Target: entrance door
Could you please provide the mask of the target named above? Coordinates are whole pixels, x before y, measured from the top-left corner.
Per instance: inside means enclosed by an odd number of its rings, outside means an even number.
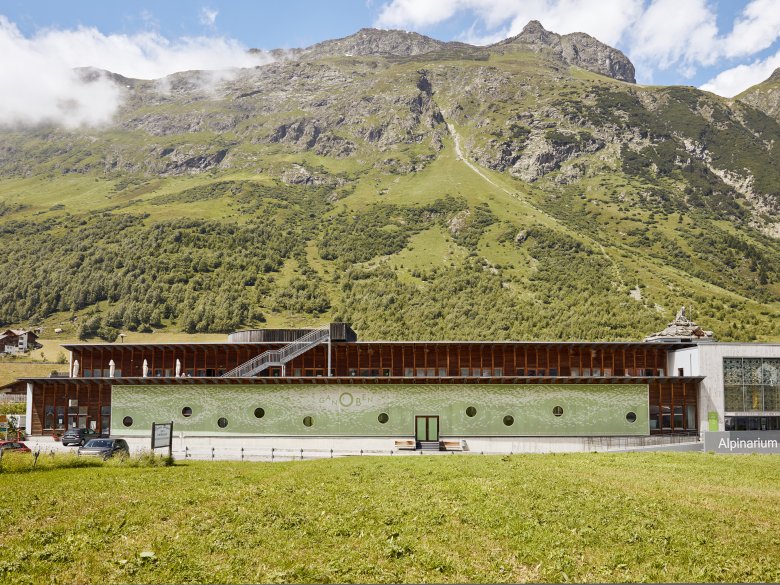
[[[417,441],[439,441],[439,416],[415,416],[415,435]]]

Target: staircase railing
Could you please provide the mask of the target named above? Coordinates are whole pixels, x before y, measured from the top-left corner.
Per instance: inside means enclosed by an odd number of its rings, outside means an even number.
[[[319,344],[328,340],[330,336],[330,328],[322,328],[313,330],[279,349],[269,350],[259,355],[254,357],[226,373],[221,377],[251,377],[272,366],[279,366],[284,364]]]

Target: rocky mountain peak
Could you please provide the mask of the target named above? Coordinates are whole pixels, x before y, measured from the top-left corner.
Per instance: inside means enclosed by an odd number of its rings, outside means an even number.
[[[780,67],[774,70],[774,71],[766,81],[769,82],[780,82]]]
[[[368,28],[364,28],[351,35],[343,38],[325,41],[314,45],[300,51],[299,56],[307,58],[318,58],[332,56],[401,56],[405,57],[418,55],[441,49],[449,44],[417,33],[398,30],[387,30]]]
[[[535,51],[550,50],[559,58],[567,64],[572,65],[626,82],[635,83],[635,68],[629,59],[620,51],[611,47],[584,33],[573,33],[565,35],[559,35],[545,29],[539,21],[532,20],[523,29],[520,34],[500,42],[493,46],[524,45]]]

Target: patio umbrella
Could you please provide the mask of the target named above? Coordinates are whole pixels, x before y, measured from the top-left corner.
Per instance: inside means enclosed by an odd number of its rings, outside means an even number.
[[[73,366],[72,377],[77,378],[79,374],[79,362],[77,358],[75,361],[74,359]]]
[[[180,377],[181,373],[181,363],[179,359],[177,357],[175,367],[175,377]]]
[[[109,377],[112,378],[115,376],[115,363],[113,359],[109,361]]]
[[[143,375],[143,377],[147,377],[149,372],[149,370],[148,363],[146,359],[144,359],[142,367]]]

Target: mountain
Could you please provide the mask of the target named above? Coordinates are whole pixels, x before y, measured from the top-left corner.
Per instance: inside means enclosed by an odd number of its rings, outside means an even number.
[[[731,101],[688,87],[637,87],[632,63],[621,53],[584,34],[556,35],[532,21],[519,36],[485,47],[442,42],[412,33],[364,29],[352,36],[296,50],[271,52],[277,60],[264,66],[225,73],[190,71],[147,82],[83,69],[86,81],[109,77],[123,100],[110,126],[72,130],[50,125],[0,130],[0,276],[13,285],[0,290],[0,322],[44,326],[112,339],[121,330],[171,329],[192,332],[219,332],[257,325],[301,325],[337,319],[348,320],[364,338],[577,339],[638,339],[663,327],[682,305],[693,306],[697,321],[723,340],[780,339],[780,167],[777,163],[778,120],[741,99]]]
[[[589,35],[582,33],[573,33],[562,36],[546,30],[539,21],[530,21],[520,34],[502,41],[490,48],[495,48],[504,46],[519,45],[530,48],[535,51],[547,50],[552,52],[556,57],[565,63],[619,80],[635,83],[635,68],[628,58],[620,51],[604,44]]]
[[[780,69],[778,67],[768,79],[761,83],[752,87],[738,95],[736,98],[758,109],[780,121]]]

